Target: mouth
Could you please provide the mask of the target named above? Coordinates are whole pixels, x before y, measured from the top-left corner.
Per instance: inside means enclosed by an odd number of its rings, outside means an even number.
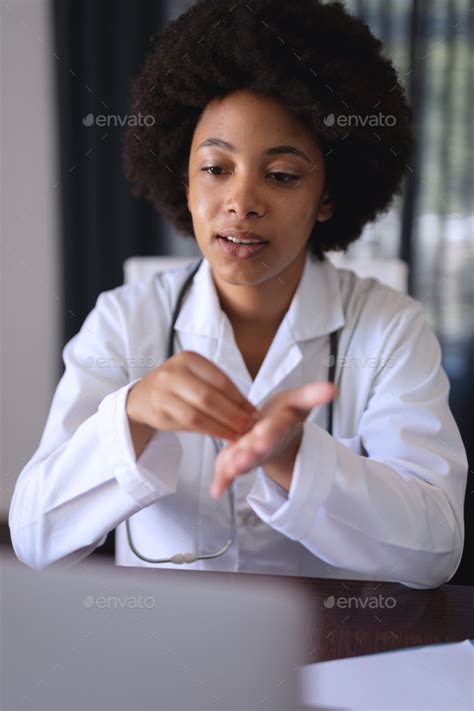
[[[219,245],[222,251],[226,256],[239,259],[249,259],[261,253],[267,246],[269,242],[265,240],[258,241],[256,240],[246,243],[243,240],[238,242],[228,237],[217,234],[216,237],[216,241]]]

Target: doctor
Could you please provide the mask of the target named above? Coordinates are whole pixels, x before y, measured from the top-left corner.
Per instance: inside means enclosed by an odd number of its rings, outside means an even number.
[[[239,91],[224,99],[211,102],[198,123],[190,151],[189,168],[188,207],[193,217],[194,234],[203,254],[210,264],[220,305],[231,323],[234,338],[251,377],[255,378],[292,300],[301,277],[307,256],[307,242],[315,221],[322,222],[332,217],[333,205],[324,191],[324,159],[321,150],[307,128],[273,99],[259,97],[248,91]],[[183,353],[152,372],[132,388],[126,405],[137,457],[155,430],[179,430],[183,428],[220,437],[235,438],[235,424],[244,430],[249,424],[249,415],[257,412],[211,362],[196,358],[195,353]],[[296,457],[302,438],[302,423],[311,410],[334,397],[337,388],[324,382],[314,382],[302,387],[288,389],[269,401],[247,434],[231,446],[225,447],[217,458],[212,495],[220,496],[236,475],[247,472],[265,459],[265,472],[288,492]],[[264,177],[261,165],[268,161],[267,152],[270,147],[282,169]],[[256,243],[249,246],[233,244],[222,238],[223,233],[232,239]]]
[[[182,551],[213,552],[227,540],[232,511],[224,494],[231,488],[235,496],[235,534],[222,556],[197,559],[188,568],[326,577],[398,581],[415,588],[435,587],[450,579],[459,564],[464,539],[463,506],[467,475],[466,453],[448,405],[449,383],[441,365],[440,347],[418,302],[371,279],[362,279],[314,255],[311,244],[338,212],[338,189],[328,190],[328,159],[315,132],[276,95],[243,87],[208,100],[192,130],[183,193],[203,260],[199,265],[160,273],[151,281],[122,286],[101,294],[80,331],[64,348],[65,372],[57,388],[40,445],[21,473],[14,491],[9,520],[14,551],[31,568],[75,564],[104,542],[108,532],[116,528],[116,562],[120,565],[175,567],[172,563],[149,563]],[[172,331],[173,356],[167,357],[169,330],[183,282],[190,280]],[[331,6],[325,6],[320,32],[332,31]],[[212,35],[217,47],[231,42],[224,28]],[[183,27],[189,38],[200,30],[195,7],[193,24]],[[141,81],[142,100],[161,102]],[[168,57],[175,39],[172,33],[159,49]],[[143,76],[151,82],[156,68],[152,59]],[[216,12],[214,3],[202,3],[199,12]],[[135,150],[148,154],[145,134]],[[337,334],[337,356],[333,355],[331,334]],[[335,385],[327,382],[330,369],[335,368]],[[224,444],[216,456],[215,439]],[[285,13],[299,11],[285,3]],[[250,239],[259,245],[235,244]]]

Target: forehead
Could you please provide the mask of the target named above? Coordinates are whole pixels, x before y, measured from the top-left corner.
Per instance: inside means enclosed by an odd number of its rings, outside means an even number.
[[[306,148],[315,143],[315,139],[303,120],[291,113],[278,98],[256,94],[246,90],[241,90],[223,97],[217,98],[210,102],[204,110],[195,129],[193,140],[193,149],[202,141],[212,135],[218,137],[236,141],[244,139],[246,142],[271,143],[272,140],[293,139],[305,142]]]

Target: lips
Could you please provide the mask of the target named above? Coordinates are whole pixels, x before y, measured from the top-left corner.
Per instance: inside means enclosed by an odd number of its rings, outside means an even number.
[[[216,235],[216,237],[234,237],[239,240],[250,240],[263,243],[269,243],[262,235],[249,230],[241,230],[234,228],[228,228],[219,231]]]
[[[216,241],[223,253],[228,259],[251,260],[265,250],[268,245],[268,241],[252,244],[237,244],[223,237],[217,236]]]

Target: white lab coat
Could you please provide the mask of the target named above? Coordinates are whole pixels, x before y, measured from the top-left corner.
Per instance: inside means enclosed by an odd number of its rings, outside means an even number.
[[[208,262],[204,259],[185,298],[176,325],[175,350],[195,351],[210,360],[232,380],[247,399],[258,407],[281,390],[328,379],[329,333],[342,325],[336,380],[340,394],[334,405],[334,437],[326,433],[327,406],[314,407],[307,419],[288,494],[259,468],[236,479],[237,541],[223,556],[189,565],[190,569],[263,573],[302,576],[398,581],[411,587],[432,588],[450,579],[459,564],[464,540],[463,507],[468,467],[465,450],[448,404],[449,382],[440,364],[441,349],[419,302],[370,278],[363,280],[350,271],[308,258],[297,290],[254,382],[249,375],[226,314],[221,310]],[[193,264],[156,274],[153,280],[124,285],[101,294],[78,334],[63,348],[65,371],[55,393],[40,445],[19,476],[14,492],[9,519],[14,550],[19,559],[37,570],[53,564],[66,567],[82,560],[105,541],[107,533],[115,528],[117,565],[153,567],[135,556],[128,545],[124,522],[129,516],[134,543],[142,554],[155,559],[187,551],[214,552],[227,542],[230,518],[227,493],[217,501],[209,497],[215,451],[211,438],[193,432],[156,432],[136,462],[124,405],[129,388],[165,358],[171,316],[180,289]],[[177,568],[172,563],[155,567]]]

